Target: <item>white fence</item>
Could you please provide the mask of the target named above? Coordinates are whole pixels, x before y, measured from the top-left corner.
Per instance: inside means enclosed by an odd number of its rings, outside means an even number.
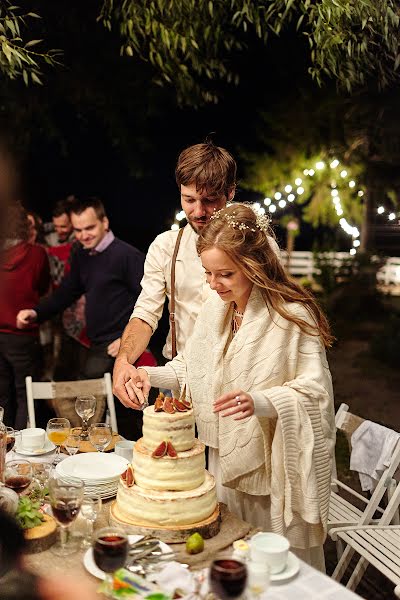
[[[293,251],[290,257],[290,261],[288,267],[291,274],[295,276],[312,278],[316,274],[318,274],[318,269],[314,263],[314,254],[309,251]],[[383,286],[400,286],[400,257],[389,257],[377,273],[377,283]],[[331,261],[335,266],[339,267],[352,260],[351,255],[347,252],[325,253],[322,256]],[[281,253],[284,264],[287,266],[288,257],[286,251],[282,251]]]

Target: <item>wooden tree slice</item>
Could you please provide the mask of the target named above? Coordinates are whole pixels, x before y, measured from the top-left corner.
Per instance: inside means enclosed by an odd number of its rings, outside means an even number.
[[[79,444],[79,452],[82,453],[93,452],[97,452],[96,448],[91,444],[89,440],[82,440]],[[110,452],[114,450],[116,442],[121,440],[120,434],[113,432],[112,440],[111,440],[110,444],[106,447],[105,452]],[[82,428],[74,428],[74,433],[80,434]],[[62,449],[63,452],[68,455],[67,451],[63,446]]]
[[[25,551],[28,553],[37,553],[46,550],[55,543],[57,536],[57,527],[55,519],[51,516],[46,514],[44,516],[44,521],[41,525],[28,529],[24,530],[24,535],[26,543]]]
[[[209,539],[215,536],[219,533],[221,522],[221,514],[218,506],[210,517],[206,519],[196,523],[171,527],[159,526],[149,526],[132,519],[126,520],[120,515],[116,501],[114,501],[110,508],[110,524],[123,526],[127,533],[141,535],[151,535],[166,543],[180,543],[186,541],[187,537],[196,532],[200,533],[204,539]]]

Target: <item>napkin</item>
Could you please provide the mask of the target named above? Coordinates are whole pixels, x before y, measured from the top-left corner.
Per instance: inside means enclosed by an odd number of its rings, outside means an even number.
[[[165,593],[172,597],[176,595],[183,596],[189,595],[195,592],[196,585],[192,573],[186,568],[176,561],[171,561],[158,572],[154,580],[158,586]]]
[[[181,600],[187,600],[191,597],[205,596],[208,591],[207,568],[195,573],[191,572],[181,564],[175,561],[171,561],[161,569],[153,579],[159,588],[166,594],[172,598],[181,598]]]

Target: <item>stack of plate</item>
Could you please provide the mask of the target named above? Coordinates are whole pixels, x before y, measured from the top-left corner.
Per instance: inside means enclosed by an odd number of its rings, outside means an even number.
[[[108,454],[102,453],[83,453],[66,458],[56,466],[56,472],[65,479],[78,478],[83,480],[85,485],[85,496],[89,497],[96,495],[104,499],[114,497],[117,491],[120,476],[126,469],[129,463],[127,459],[113,453]]]

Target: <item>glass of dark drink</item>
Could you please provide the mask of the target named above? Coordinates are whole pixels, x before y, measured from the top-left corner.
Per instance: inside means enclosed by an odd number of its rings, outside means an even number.
[[[7,427],[6,450],[7,453],[11,451],[13,448],[15,444],[15,430],[11,427]]]
[[[118,569],[124,566],[127,560],[129,544],[127,535],[120,527],[107,527],[97,531],[93,540],[93,555],[94,561],[98,568],[102,570],[106,576],[106,594],[111,596],[113,588],[113,578],[112,574]]]
[[[235,559],[229,558],[219,558],[212,562],[209,573],[209,581],[210,589],[217,598],[224,600],[239,598],[243,595],[246,587],[247,577],[247,569],[245,564]]]
[[[67,527],[77,518],[84,496],[84,484],[82,480],[76,478],[65,480],[58,478],[54,478],[49,480],[49,496],[53,515],[60,526],[60,541],[52,546],[52,551],[59,556],[66,556],[76,551],[78,547],[76,545],[67,542]]]
[[[32,466],[30,462],[26,460],[14,460],[6,463],[5,468],[5,475],[4,484],[8,487],[19,493],[28,488],[32,481]]]

